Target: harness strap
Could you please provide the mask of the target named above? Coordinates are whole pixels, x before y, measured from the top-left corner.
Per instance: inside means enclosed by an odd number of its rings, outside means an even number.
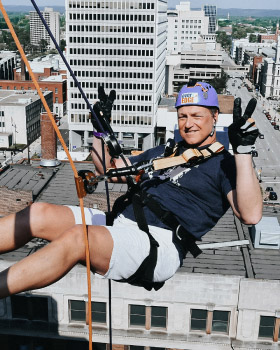
[[[180,224],[174,215],[169,211],[162,209],[156,200],[153,199],[151,195],[150,195],[145,192],[141,192],[140,196],[143,204],[147,206],[164,224],[171,228],[171,229],[175,234],[175,241],[182,247],[185,254],[189,251],[193,256],[195,258],[202,253],[202,252],[195,242],[196,240],[194,236],[190,233],[182,226]],[[137,222],[138,224],[138,219]]]
[[[210,157],[215,153],[218,153],[224,150],[224,146],[220,143],[219,142],[215,142],[208,147],[204,149],[198,150],[200,149],[190,149],[192,148],[187,149],[184,153],[178,156],[173,157],[157,159],[153,161],[153,164],[154,170],[159,170],[170,167],[186,163],[194,163],[198,161],[206,159]]]

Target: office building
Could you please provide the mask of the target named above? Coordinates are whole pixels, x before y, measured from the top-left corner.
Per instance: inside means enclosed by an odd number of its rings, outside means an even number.
[[[30,11],[30,43],[35,46],[39,46],[42,39],[48,43],[48,48],[51,49],[56,48],[45,28],[39,16],[36,11]],[[60,43],[60,16],[59,12],[55,12],[52,8],[46,8],[41,12],[53,35],[58,43]]]
[[[215,34],[216,30],[216,26],[217,20],[216,21],[217,13],[217,7],[213,5],[204,5],[203,8],[203,10],[205,14],[209,19],[208,33],[211,34]]]
[[[14,75],[13,74],[13,69],[15,68],[16,64],[16,52],[2,51],[0,53],[0,79],[13,79]]]
[[[156,124],[156,114],[159,101],[164,90],[165,71],[166,35],[167,21],[166,17],[167,1],[155,0],[147,2],[138,0],[133,2],[125,1],[95,1],[69,0],[66,6],[66,21],[67,25],[66,34],[68,59],[73,70],[89,100],[93,103],[97,100],[98,85],[103,85],[107,94],[112,89],[116,90],[117,96],[112,116],[112,126],[125,151],[136,148],[140,149],[152,146],[154,142],[153,135]],[[92,145],[92,127],[87,107],[72,79],[69,75],[68,83],[69,141],[71,151],[78,148],[87,149]]]
[[[40,116],[43,106],[39,96],[33,91],[0,90],[0,147],[9,147],[15,144],[26,145],[30,144],[40,136]],[[50,91],[44,93],[47,103],[52,111],[53,106],[53,101],[52,92]]]
[[[179,53],[185,50],[189,47],[190,43],[199,41],[203,36],[205,41],[209,41],[210,39],[215,41],[215,36],[212,35],[208,36],[209,17],[206,16],[203,10],[190,10],[190,1],[182,2],[178,5],[176,5],[176,10],[168,10],[168,28],[167,45],[167,49],[168,53]]]

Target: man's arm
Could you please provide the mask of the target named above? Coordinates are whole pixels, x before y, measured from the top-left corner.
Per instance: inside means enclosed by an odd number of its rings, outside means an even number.
[[[96,169],[97,174],[99,175],[103,175],[104,173],[102,154],[102,140],[95,137],[93,139],[93,145],[91,153],[92,159]],[[111,168],[122,168],[128,165],[132,165],[128,158],[125,158],[127,165],[124,162],[121,158],[113,158],[110,156],[106,145],[104,146],[105,152],[105,165],[106,169]],[[116,183],[117,179],[111,179],[115,181]],[[124,178],[122,178],[122,182],[124,182]]]
[[[262,216],[262,197],[259,184],[253,168],[252,163],[251,155],[247,154],[235,154],[236,172],[236,189],[229,192],[227,196],[229,202],[232,208],[235,215],[245,224],[255,224],[259,222]]]
[[[236,189],[229,192],[227,197],[232,208],[236,216],[245,224],[255,224],[260,221],[262,214],[262,198],[259,184],[252,165],[252,160],[251,153],[256,139],[259,133],[254,121],[251,117],[253,113],[257,103],[256,99],[251,99],[247,106],[243,116],[242,117],[241,104],[241,99],[237,98],[234,102],[233,115],[233,123],[228,127],[229,139],[234,153],[236,168]]]

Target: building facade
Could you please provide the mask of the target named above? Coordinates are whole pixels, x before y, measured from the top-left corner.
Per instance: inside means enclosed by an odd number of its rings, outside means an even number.
[[[7,91],[2,90],[0,93],[0,135],[11,135],[12,143],[14,145],[26,145],[30,144],[40,136],[40,116],[43,106],[39,96],[35,92],[27,91]],[[52,92],[50,91],[44,93],[47,102],[51,110],[53,109],[53,101]]]
[[[187,50],[178,55],[171,55],[167,57],[167,66],[166,73],[167,77],[166,90],[166,94],[170,96],[179,92],[180,88],[185,84],[189,82],[194,82],[206,80],[210,82],[213,78],[221,76],[222,52],[217,50],[207,50],[207,44],[205,43],[198,47],[197,44],[191,45],[192,50]]]
[[[0,54],[0,79],[13,79],[14,77],[14,73],[13,71],[16,65],[16,53],[12,52],[5,51],[1,51]]]
[[[35,46],[39,46],[42,39],[48,43],[48,48],[51,49],[55,48],[55,44],[53,43],[42,22],[39,16],[36,11],[30,11],[30,43]],[[46,8],[41,12],[45,20],[53,34],[57,42],[60,43],[60,16],[59,12],[55,12],[52,8]]]
[[[203,10],[205,14],[205,16],[209,17],[209,21],[208,32],[210,34],[215,34],[217,25],[217,7],[214,5],[204,5],[203,8]]]
[[[187,49],[191,42],[196,42],[203,36],[208,37],[209,17],[206,16],[203,10],[190,10],[190,1],[185,1],[187,2],[182,2],[178,5],[176,5],[176,10],[168,10],[168,24],[167,45],[167,49],[168,53],[179,53]]]
[[[260,91],[263,96],[275,99],[280,99],[280,36],[278,36],[278,40],[277,42],[275,59],[269,58],[265,59],[262,67],[261,74],[261,82]]]
[[[117,96],[112,116],[112,126],[125,151],[134,148],[139,149],[151,147],[154,143],[153,136],[156,120],[157,106],[164,90],[165,76],[166,33],[167,23],[166,13],[167,9],[167,1],[153,0],[146,2],[139,0],[132,2],[111,0],[107,2],[95,1],[69,0],[66,7],[66,19],[67,27],[66,34],[68,59],[73,70],[89,100],[93,103],[97,100],[98,85],[103,85],[107,94],[112,89],[116,90]],[[88,149],[92,143],[92,127],[87,107],[70,75],[68,81],[69,141],[71,150],[81,148]]]

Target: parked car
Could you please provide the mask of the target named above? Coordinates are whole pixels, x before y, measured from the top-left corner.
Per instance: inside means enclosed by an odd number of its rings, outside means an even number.
[[[279,130],[279,125],[274,125],[274,129],[277,130]]]
[[[273,190],[274,192],[273,187],[266,187],[266,192],[273,192]]]
[[[275,121],[271,121],[271,125],[275,127],[276,126],[276,122]]]
[[[268,120],[271,120],[272,119],[271,115],[267,114],[269,115],[266,116]]]
[[[265,114],[268,112],[264,109],[262,112]]]
[[[264,134],[260,133],[259,132],[259,137],[260,139],[264,139]]]
[[[258,152],[256,150],[252,150],[252,154],[251,152],[252,156],[253,157],[258,157]]]
[[[277,194],[276,192],[272,191],[269,193],[269,199],[272,200],[277,200],[278,199]]]

